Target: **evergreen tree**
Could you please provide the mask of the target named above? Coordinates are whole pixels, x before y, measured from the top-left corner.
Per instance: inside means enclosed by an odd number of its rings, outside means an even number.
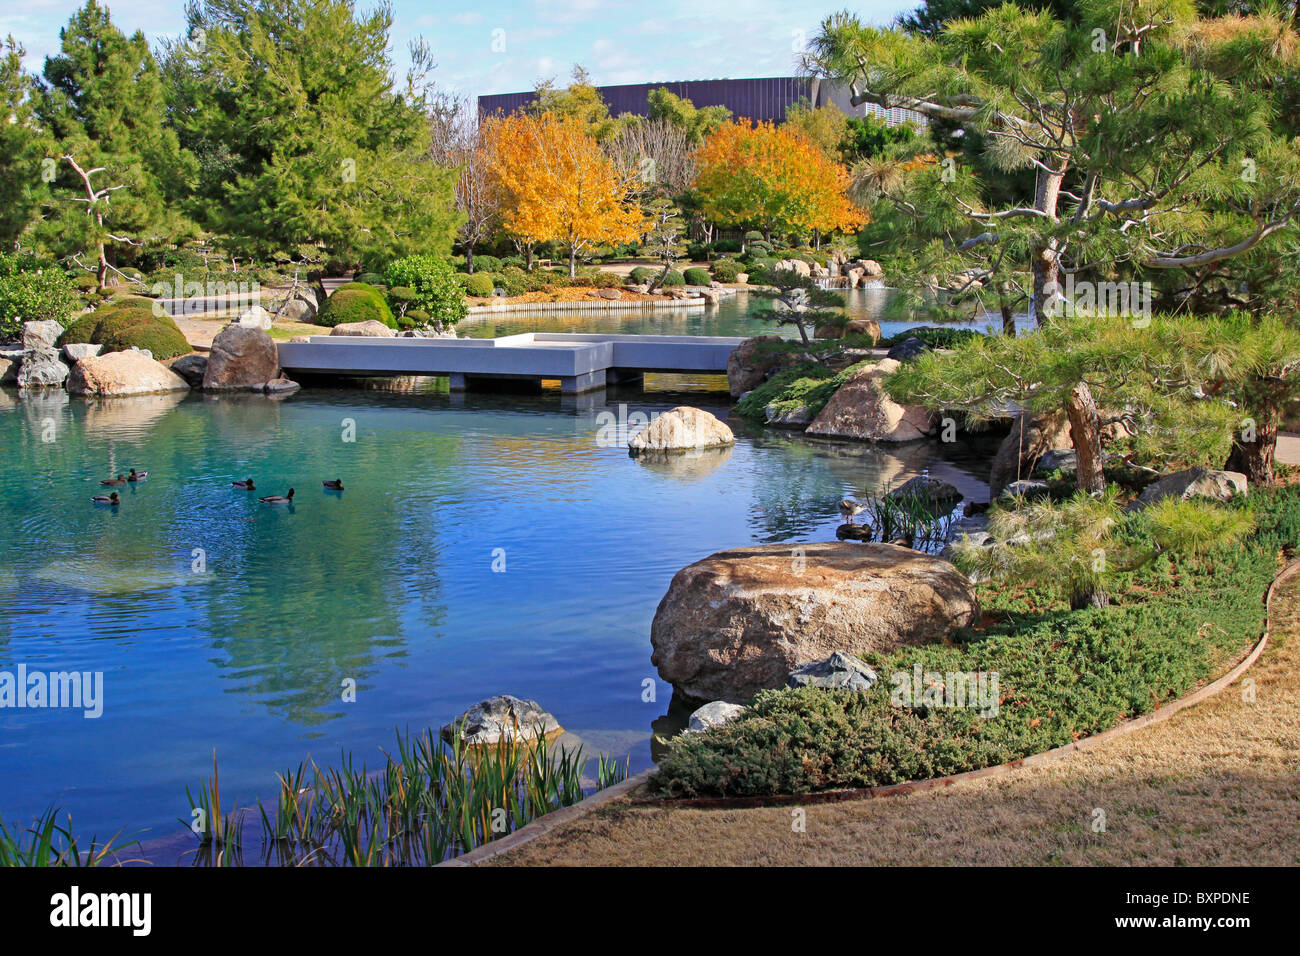
[[[96,271],[102,289],[111,270],[123,262],[136,262],[163,244],[184,239],[194,226],[177,211],[176,202],[186,191],[194,171],[193,159],[180,148],[175,133],[165,126],[166,115],[160,71],[142,32],[128,38],[112,23],[107,9],[89,0],[60,32],[61,53],[46,60],[36,103],[37,118],[52,139],[54,180],[50,184],[53,198],[37,233],[53,252]]]
[[[185,146],[199,156],[202,168],[196,210],[208,227],[227,235],[232,246],[256,257],[297,257],[307,247],[324,252],[335,269],[366,263],[377,267],[393,258],[416,253],[448,254],[460,219],[453,206],[456,170],[439,164],[431,154],[432,129],[425,112],[429,99],[409,77],[405,92],[396,89],[387,45],[393,16],[386,5],[362,15],[351,0],[206,0],[188,8],[188,36],[168,49],[167,69],[173,80],[173,115]]]
[[[44,192],[41,161],[47,154],[46,145],[34,118],[34,80],[21,68],[25,50],[10,35],[0,53],[0,153],[0,253],[15,248],[20,236],[36,218],[38,206]]]

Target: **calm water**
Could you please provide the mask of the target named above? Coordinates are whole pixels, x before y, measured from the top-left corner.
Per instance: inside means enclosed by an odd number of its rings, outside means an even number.
[[[918,443],[890,451],[736,428],[739,440],[731,452],[667,466],[646,465],[597,440],[606,413],[664,410],[686,400],[726,417],[725,395],[606,392],[607,405],[547,393],[539,396],[451,396],[426,382],[403,391],[307,389],[286,399],[168,396],[101,402],[0,391],[0,671],[103,671],[103,716],[86,720],[80,711],[0,709],[0,816],[15,824],[54,804],[71,812],[78,831],[171,837],[189,812],[184,790],[209,774],[214,747],[220,759],[223,790],[243,803],[274,797],[274,775],[308,755],[332,762],[344,747],[374,766],[396,727],[441,726],[481,697],[504,692],[539,700],[591,753],[631,754],[633,771],[649,764],[651,726],[667,712],[671,691],[650,666],[649,628],[656,606],[677,569],[714,551],[749,543],[832,540],[841,496],[873,492],[927,468],[977,496],[984,492],[989,448]],[[125,488],[117,511],[92,506],[99,478],[133,467],[150,471],[147,482]],[[298,490],[292,509],[260,505],[255,495],[281,493]],[[228,483],[252,474],[259,492],[235,491]],[[340,494],[322,490],[321,479],[338,477],[348,489]],[[357,701],[341,701],[343,681],[357,681]],[[655,681],[656,701],[641,699],[645,679]]]

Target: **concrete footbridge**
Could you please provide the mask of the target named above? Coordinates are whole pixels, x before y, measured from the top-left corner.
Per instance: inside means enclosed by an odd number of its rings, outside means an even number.
[[[560,380],[562,392],[573,394],[584,393],[635,380],[646,372],[725,374],[728,358],[744,337],[718,337],[605,334],[526,333],[489,339],[322,336],[278,345],[280,365],[291,375],[376,376],[448,376],[453,391],[502,389],[520,381]]]

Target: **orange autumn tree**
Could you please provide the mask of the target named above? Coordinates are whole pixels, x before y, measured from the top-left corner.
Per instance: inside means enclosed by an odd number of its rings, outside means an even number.
[[[704,215],[723,226],[760,228],[769,240],[773,233],[856,231],[868,218],[849,198],[850,178],[847,171],[796,128],[779,128],[768,122],[753,124],[743,120],[720,125],[704,142],[697,153],[698,170],[695,185],[700,194]]]
[[[518,114],[491,119],[490,136],[494,144],[492,170],[503,201],[503,226],[506,232],[531,242],[558,241],[568,250],[570,276],[576,275],[578,252],[594,244],[634,241],[639,235],[642,221],[633,199],[632,182],[625,177],[578,120],[545,113],[537,116]]]

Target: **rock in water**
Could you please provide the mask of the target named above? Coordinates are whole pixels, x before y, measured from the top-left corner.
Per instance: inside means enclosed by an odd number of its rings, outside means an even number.
[[[98,356],[90,356],[79,361],[68,376],[67,387],[70,394],[103,397],[128,396],[164,392],[189,390],[190,386],[183,378],[167,367],[139,351],[125,350]]]
[[[494,745],[503,740],[510,743],[530,741],[544,735],[549,738],[559,735],[564,730],[552,715],[542,709],[536,701],[520,699],[511,695],[496,695],[472,706],[454,722],[441,728],[442,738],[450,740],[455,726],[461,724],[463,741],[472,746]]]
[[[876,543],[829,543],[766,545],[721,551],[678,571],[658,608],[651,630],[652,660],[662,677],[691,699],[745,703],[760,689],[785,687],[789,673],[806,662],[824,659],[836,650],[857,656],[940,641],[978,615],[978,603],[972,586],[950,563],[911,549]]]
[[[713,701],[697,709],[689,717],[688,732],[700,732],[721,726],[743,713],[746,707],[723,701]]]
[[[659,452],[728,446],[734,444],[734,435],[729,427],[709,412],[691,407],[680,406],[660,415],[630,438],[628,443],[630,454],[635,455],[652,452]]]
[[[192,353],[175,358],[169,365],[171,370],[182,378],[192,387],[198,388],[202,385],[208,361],[207,356],[197,353]]]
[[[16,376],[16,383],[22,389],[47,388],[57,388],[62,386],[67,378],[69,371],[68,366],[61,361],[59,352],[51,347],[24,351],[23,359]]]
[[[794,688],[810,686],[826,689],[846,689],[858,691],[868,690],[878,681],[878,676],[871,667],[857,658],[837,651],[823,660],[811,662],[793,670],[788,676],[788,686]]]
[[[893,500],[900,500],[913,498],[926,502],[931,515],[936,518],[951,512],[964,497],[957,488],[942,480],[923,475],[911,478],[900,486],[888,492],[884,497]]]
[[[1146,487],[1132,507],[1139,510],[1168,497],[1188,498],[1201,497],[1224,501],[1238,494],[1248,494],[1248,479],[1246,475],[1236,472],[1210,469],[1203,466],[1198,466],[1166,475]]]
[[[727,361],[727,372],[730,396],[735,399],[750,391],[765,380],[772,369],[776,360],[771,354],[763,355],[759,347],[761,343],[779,343],[783,341],[779,336],[767,335],[748,339],[742,342],[732,352]]]
[[[808,435],[864,440],[896,442],[910,441],[926,437],[935,429],[936,416],[921,407],[900,405],[887,395],[883,387],[883,380],[899,368],[900,363],[890,358],[873,365],[862,368],[838,389],[807,430]]]
[[[229,325],[216,335],[213,341],[204,373],[202,386],[205,391],[261,391],[266,383],[279,377],[278,355],[275,343],[265,331],[236,325]]]
[[[333,327],[330,333],[331,336],[396,337],[397,331],[377,320],[372,319],[360,322],[342,323]]]

